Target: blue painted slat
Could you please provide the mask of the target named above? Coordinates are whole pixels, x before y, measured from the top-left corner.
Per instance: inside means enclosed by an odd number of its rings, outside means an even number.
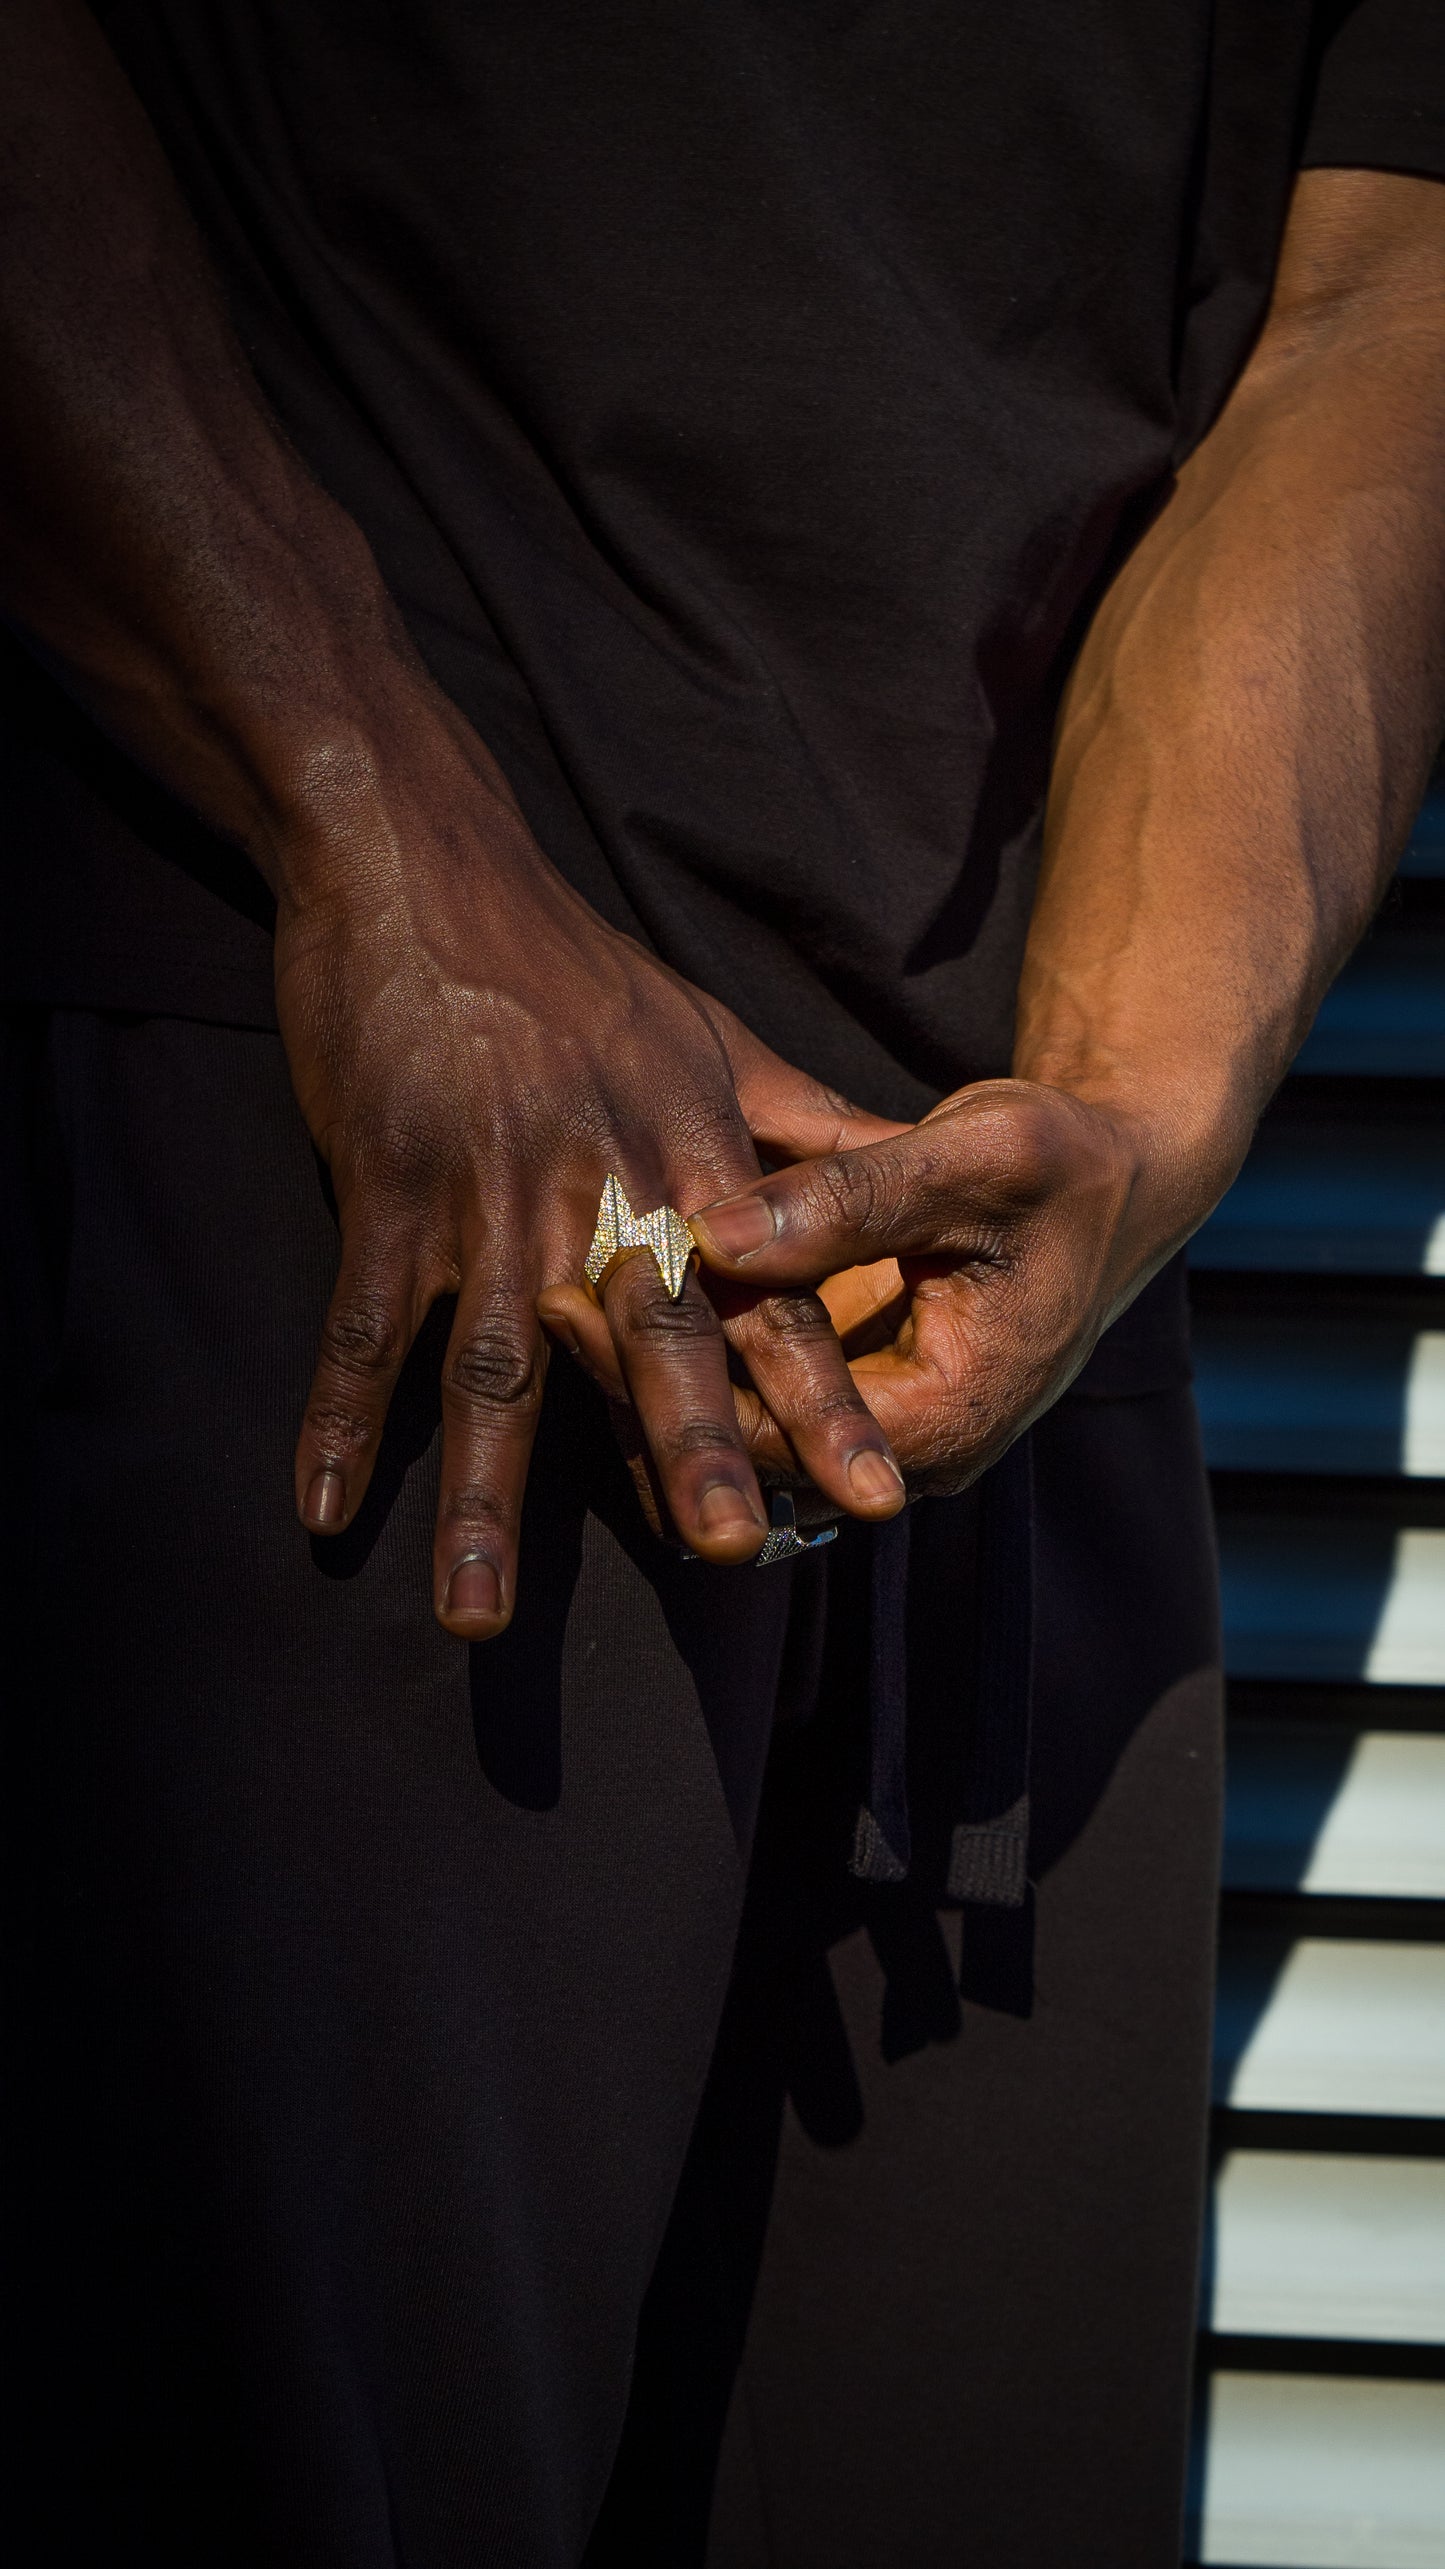
[[[1330,1897],[1445,1899],[1445,1734],[1351,1728],[1348,1724],[1250,1718],[1230,1724],[1223,1879],[1229,1888]]]
[[[1445,878],[1445,786],[1436,786],[1427,795],[1399,869],[1406,878]]]
[[[1257,1271],[1420,1274],[1445,1272],[1445,1121],[1395,1120],[1345,1113],[1327,1123],[1281,1117],[1261,1130],[1241,1175],[1190,1247],[1191,1262],[1200,1268]]]
[[[1445,1531],[1333,1518],[1254,1516],[1242,1512],[1222,1515],[1220,1533],[1226,1665],[1238,1677],[1308,1681],[1364,1680],[1379,1685],[1445,1683]]]
[[[1445,936],[1434,930],[1380,929],[1368,939],[1326,995],[1313,1028],[1296,1061],[1295,1070],[1308,1074],[1445,1077]]]
[[[1445,1332],[1332,1312],[1202,1312],[1194,1320],[1196,1382],[1208,1460],[1215,1469],[1285,1472],[1365,1473],[1429,1477],[1445,1474]]]
[[[1304,1514],[1291,1519],[1239,1512],[1221,1524],[1227,1662],[1240,1675],[1281,1679],[1366,1679],[1381,1710],[1365,1726],[1251,1719],[1232,1728],[1224,1878],[1240,1891],[1421,1899],[1439,1894],[1445,1874],[1445,1739],[1390,1729],[1390,1685],[1445,1678],[1445,1532]],[[1445,2569],[1445,2384],[1266,2370],[1205,2371],[1187,2550],[1203,2562],[1276,2569]],[[1216,2187],[1204,2305],[1210,2324],[1233,2334],[1429,2343],[1440,2335],[1442,2169],[1425,2161],[1288,2153],[1270,2145],[1231,2153]],[[1445,2116],[1445,1902],[1438,1945],[1251,1930],[1228,1908],[1216,2028],[1216,2096],[1244,2113]],[[1445,1463],[1445,1334],[1341,1308],[1203,1312],[1195,1324],[1200,1397],[1210,1461],[1233,1472],[1440,1473]],[[1190,1252],[1198,1268],[1367,1276],[1445,1274],[1445,1118],[1426,1119],[1394,1099],[1373,1117],[1356,1094],[1325,1122],[1288,1108],[1272,1118],[1240,1180]],[[1306,1076],[1445,1077],[1445,939],[1416,903],[1374,934],[1327,998],[1297,1066]],[[1407,877],[1445,879],[1445,789],[1428,797],[1400,871]]]

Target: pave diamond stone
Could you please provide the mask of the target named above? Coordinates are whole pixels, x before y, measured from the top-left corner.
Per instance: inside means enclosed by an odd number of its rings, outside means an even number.
[[[610,1173],[604,1183],[595,1231],[583,1270],[591,1284],[598,1286],[614,1259],[625,1250],[642,1247],[651,1250],[670,1298],[677,1299],[682,1291],[694,1245],[685,1221],[668,1205],[641,1216],[635,1216],[620,1178]]]
[[[770,1530],[753,1565],[758,1568],[820,1548],[836,1539],[837,1529],[834,1525],[807,1539],[797,1532],[794,1502],[788,1493],[777,1492],[773,1495]]]

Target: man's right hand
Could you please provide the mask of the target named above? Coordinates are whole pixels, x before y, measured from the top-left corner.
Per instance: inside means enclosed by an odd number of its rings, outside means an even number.
[[[579,1281],[607,1172],[616,1170],[639,1212],[669,1202],[685,1216],[758,1175],[754,1135],[776,1156],[850,1148],[898,1129],[861,1115],[771,1054],[728,1013],[597,918],[543,859],[495,766],[447,708],[423,717],[402,762],[332,757],[304,819],[278,831],[270,869],[278,883],[277,1002],[297,1095],[332,1177],[342,1228],[341,1264],[296,1457],[296,1501],[305,1524],[324,1535],[349,1523],[367,1486],[399,1368],[431,1303],[457,1296],[443,1374],[444,1446],[434,1554],[435,1612],[458,1638],[488,1638],[512,1612],[521,1499],[546,1368],[538,1295]],[[728,1335],[804,1471],[834,1506],[866,1519],[894,1514],[904,1495],[885,1437],[856,1389],[825,1310],[809,1290],[755,1297],[724,1324],[694,1271],[674,1303],[648,1252],[617,1261],[601,1292],[616,1359],[677,1535],[706,1560],[742,1563],[758,1552],[769,1522],[738,1423],[728,1369]]]

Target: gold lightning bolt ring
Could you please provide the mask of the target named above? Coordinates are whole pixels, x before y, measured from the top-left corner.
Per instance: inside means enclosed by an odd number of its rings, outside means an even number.
[[[672,1207],[664,1205],[642,1216],[634,1214],[621,1180],[615,1173],[608,1175],[603,1189],[594,1233],[584,1266],[585,1276],[594,1290],[599,1288],[615,1259],[630,1250],[643,1247],[652,1253],[670,1298],[676,1300],[682,1292],[694,1246],[687,1224]]]

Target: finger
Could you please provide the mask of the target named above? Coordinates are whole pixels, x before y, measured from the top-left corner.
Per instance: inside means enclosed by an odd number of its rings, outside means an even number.
[[[717,1002],[709,1005],[728,1056],[738,1099],[754,1143],[771,1157],[788,1161],[854,1149],[911,1129],[906,1123],[872,1114],[832,1088],[781,1058]]]
[[[539,1299],[539,1312],[550,1334],[576,1359],[609,1399],[616,1430],[652,1523],[656,1513],[652,1492],[653,1469],[634,1414],[611,1331],[602,1308],[578,1287],[549,1288]],[[774,1475],[801,1480],[803,1468],[791,1443],[756,1390],[733,1379],[732,1386],[734,1409],[747,1451],[756,1467],[767,1466]]]
[[[848,1268],[824,1279],[818,1289],[836,1333],[851,1355],[874,1345],[882,1345],[893,1337],[907,1310],[908,1294],[896,1259],[889,1259],[866,1266]]]
[[[601,1305],[581,1286],[564,1284],[547,1287],[538,1297],[538,1314],[549,1334],[575,1358],[611,1401],[627,1401],[628,1393],[612,1332]]]
[[[599,1304],[580,1287],[549,1287],[538,1298],[538,1311],[550,1335],[578,1361],[607,1398],[613,1434],[622,1453],[651,1532],[664,1537],[664,1507],[652,1460],[629,1396],[609,1324]]]
[[[748,1368],[754,1390],[733,1383],[734,1410],[751,1457],[789,1475],[804,1474],[842,1509],[869,1520],[887,1517],[904,1505],[904,1484],[885,1437],[852,1379],[843,1349],[817,1296],[798,1294],[760,1299],[750,1294],[723,1311],[724,1338]],[[611,1329],[602,1312],[579,1289],[563,1287],[539,1296],[539,1307],[550,1328],[613,1401],[626,1397],[626,1386]]]
[[[733,1388],[735,1411],[746,1448],[756,1471],[767,1473],[770,1481],[780,1481],[797,1491],[806,1485],[803,1468],[791,1444],[769,1409],[752,1386],[735,1382]]]
[[[533,1292],[502,1289],[481,1262],[474,1262],[464,1283],[442,1371],[443,1451],[433,1559],[435,1612],[445,1629],[461,1640],[490,1639],[509,1623],[515,1603],[520,1510],[545,1380],[547,1346],[537,1322]]]
[[[847,1268],[905,1256],[943,1255],[984,1259],[1000,1254],[1007,1230],[1047,1192],[1053,1178],[1052,1153],[1040,1118],[1014,1096],[1001,1101],[1002,1081],[965,1094],[955,1105],[896,1136],[850,1152],[836,1153],[767,1176],[689,1218],[702,1257],[714,1271],[773,1285],[818,1282]]]
[[[736,1417],[721,1322],[692,1270],[674,1301],[651,1254],[643,1249],[617,1260],[602,1286],[603,1303],[629,1397],[637,1412],[669,1510],[682,1541],[706,1559],[722,1563],[754,1558],[765,1537],[769,1524]]]
[[[318,1359],[295,1452],[295,1497],[301,1520],[313,1534],[338,1533],[353,1520],[371,1476],[392,1392],[422,1317],[442,1284],[427,1285],[420,1273],[412,1239],[373,1233],[353,1224],[344,1235],[341,1267],[322,1328]]]
[[[873,1521],[895,1515],[905,1502],[904,1482],[885,1435],[859,1391],[823,1303],[815,1293],[795,1292],[763,1297],[750,1296],[729,1313],[724,1301],[724,1325],[728,1342],[746,1364],[751,1383],[804,1473],[826,1497],[854,1516]]]
[[[1026,1275],[990,1271],[969,1279],[916,1278],[909,1316],[891,1346],[856,1358],[850,1367],[856,1386],[888,1436],[913,1491],[960,1490],[996,1461],[1017,1434],[1047,1407],[1083,1356],[1071,1352],[1052,1317],[1029,1290]]]

